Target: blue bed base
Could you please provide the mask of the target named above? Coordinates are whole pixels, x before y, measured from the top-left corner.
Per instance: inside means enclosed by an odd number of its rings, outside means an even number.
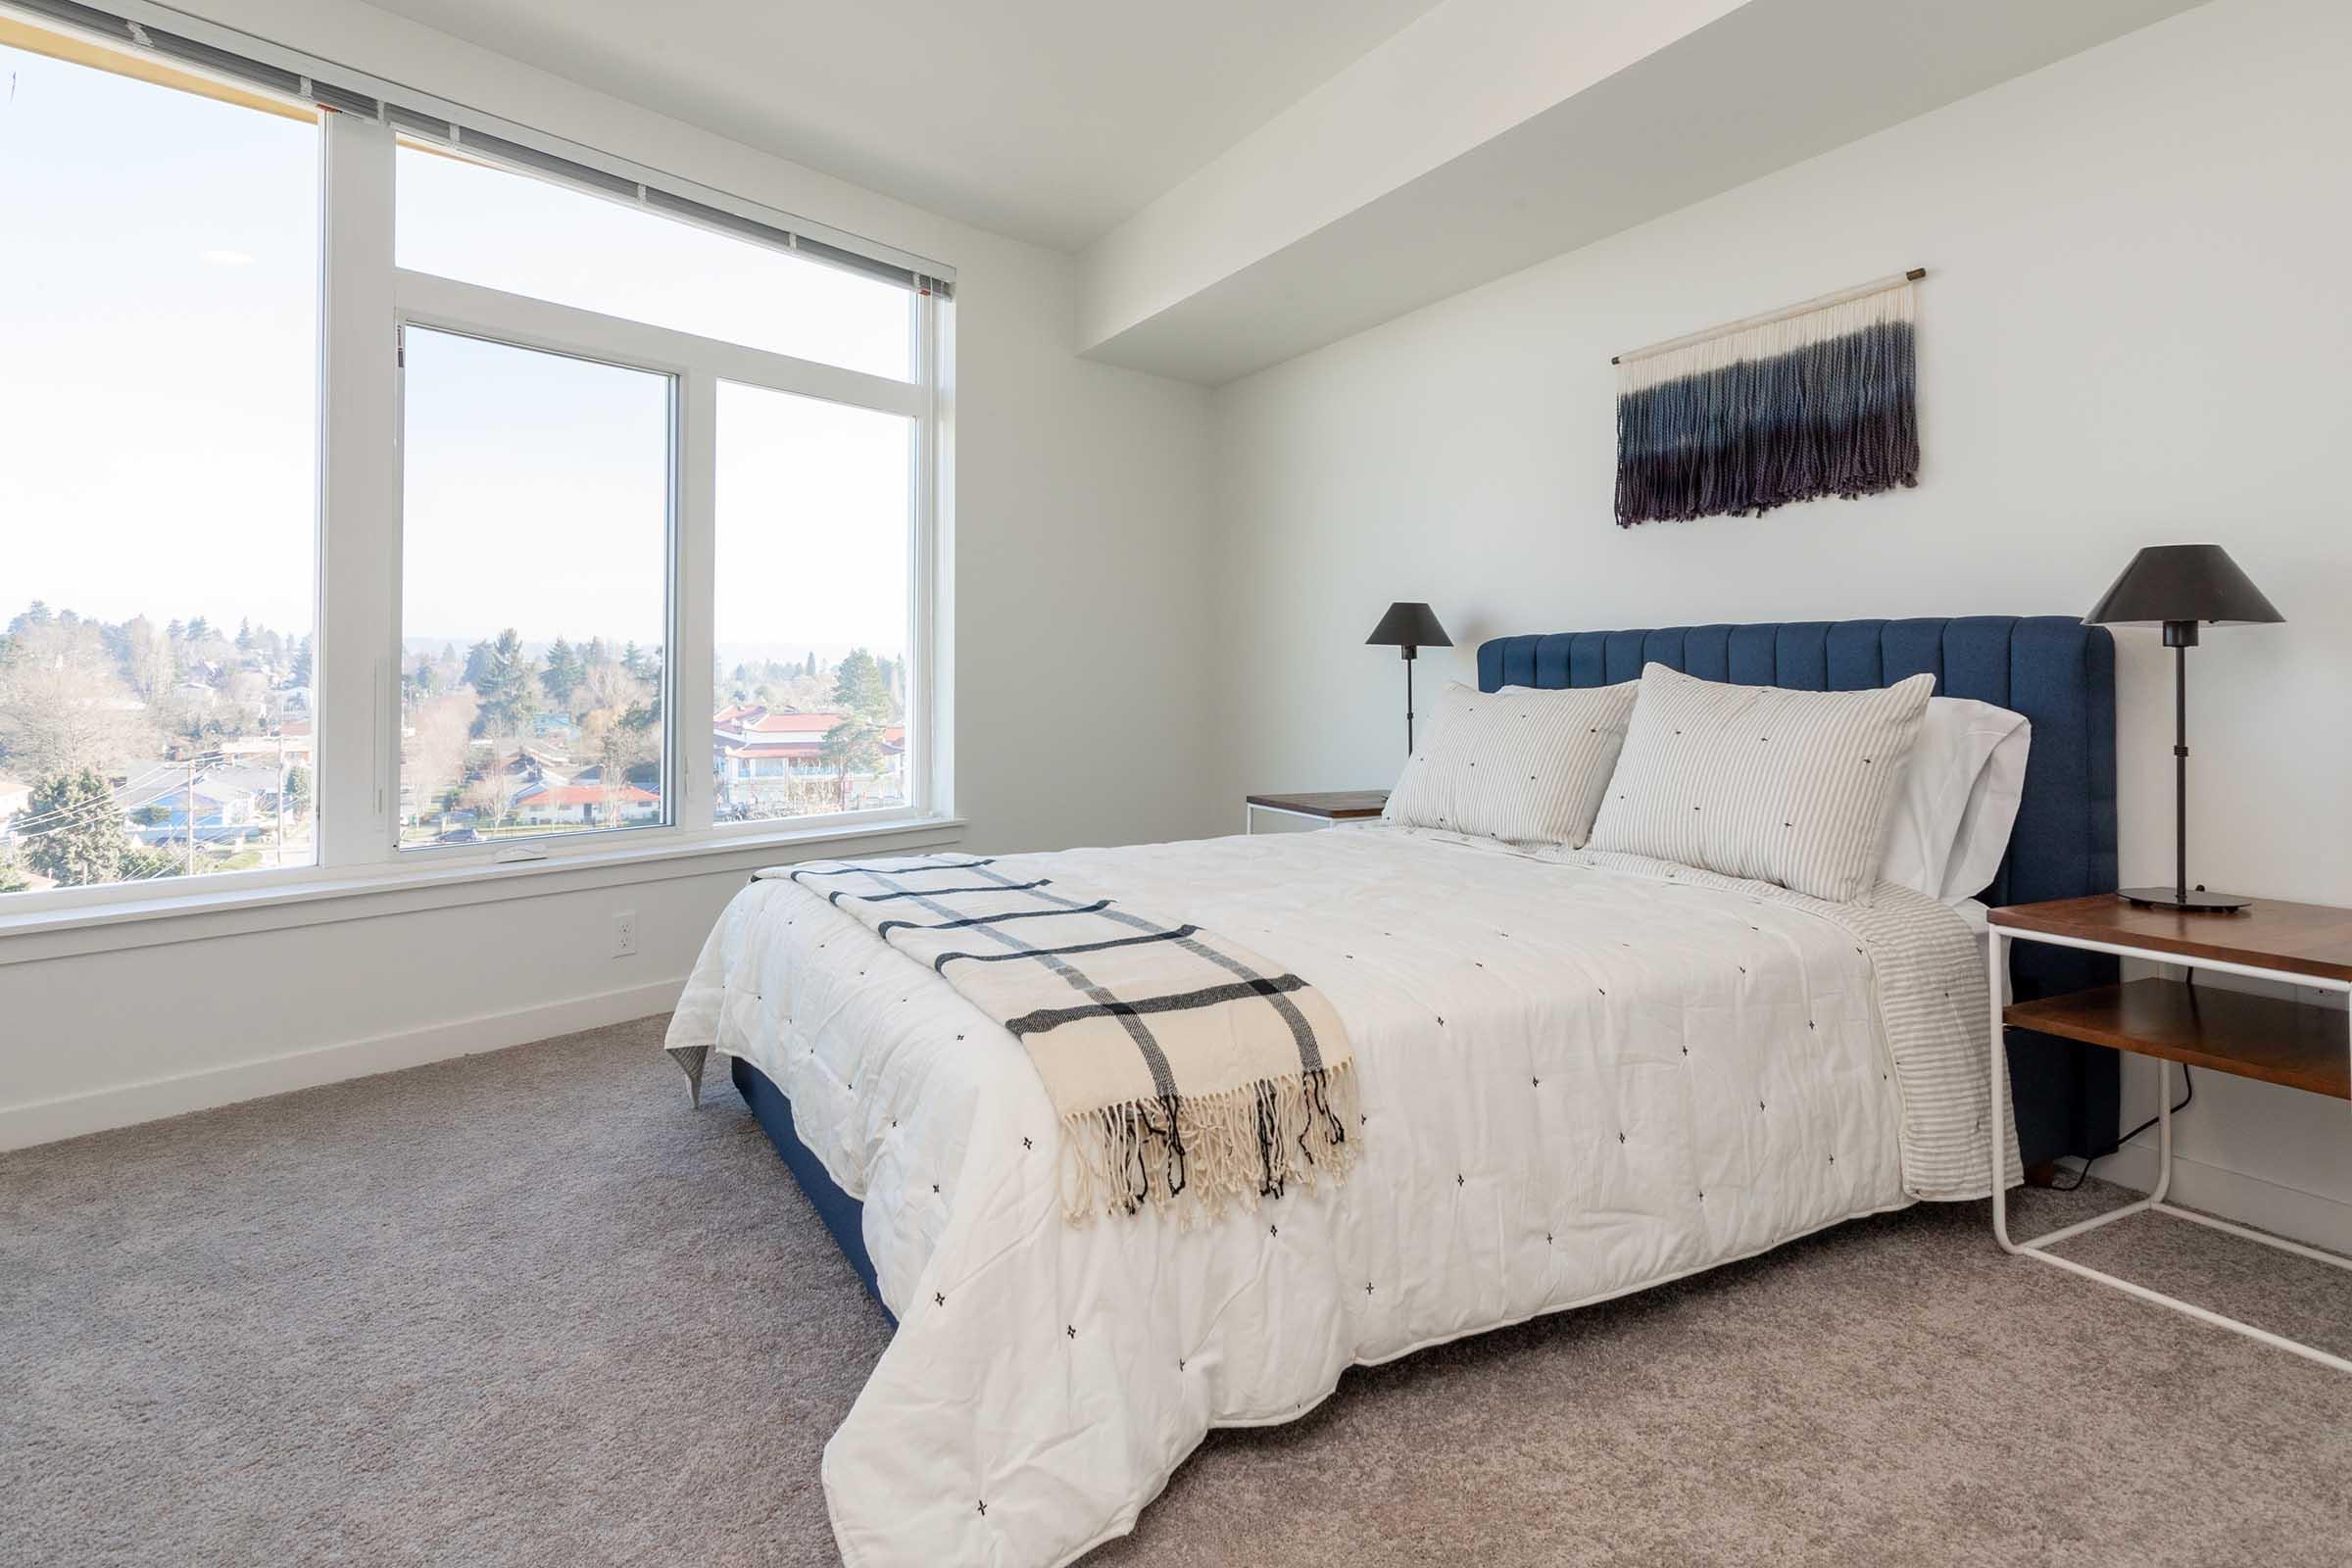
[[[1983,901],[2000,905],[2112,892],[2118,887],[2113,643],[2108,630],[2067,616],[1880,619],[1726,625],[1506,637],[1482,643],[1478,653],[1479,686],[1586,687],[1634,680],[1653,661],[1703,679],[1807,690],[1869,690],[1923,672],[1934,674],[1939,695],[1979,699],[2025,714],[2034,725],[2027,776],[2010,849]],[[2115,1150],[2119,1123],[2119,1053],[2013,1029],[2008,1040],[2022,1159],[2032,1165],[2065,1153],[2093,1157]],[[2020,1001],[2114,982],[2119,965],[2111,957],[2039,944],[2012,944],[2012,985]]]
[[[760,1070],[741,1057],[731,1057],[731,1074],[737,1089],[816,1211],[830,1236],[893,1325],[898,1322],[879,1293],[877,1272],[862,1237],[862,1204],[836,1184],[813,1153],[798,1138],[788,1098]]]

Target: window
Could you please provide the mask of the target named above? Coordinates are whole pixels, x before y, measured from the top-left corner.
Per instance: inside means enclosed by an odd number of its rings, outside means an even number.
[[[238,871],[246,888],[420,864],[459,870],[629,844],[649,853],[695,852],[778,832],[922,821],[946,808],[932,781],[942,393],[953,286],[931,264],[862,251],[652,173],[312,62],[327,78],[229,52],[237,38],[190,17],[187,35],[134,27],[80,6],[68,32],[21,21],[0,4],[0,915],[153,897],[152,881]]]
[[[9,23],[0,42],[0,895],[313,864],[317,829],[314,715],[319,117],[167,69],[137,79],[81,64],[35,30]]]
[[[716,547],[713,760],[717,810],[723,819],[748,821],[908,804],[909,559],[912,529],[913,430],[906,417],[722,381],[717,388]]]
[[[438,331],[411,328],[404,337],[401,843],[403,847],[657,824],[666,819],[662,702],[671,507],[672,389],[670,376]]]
[[[397,256],[400,267],[710,338],[903,380],[912,378],[914,297],[906,290],[550,181],[526,177],[440,149],[403,141],[398,152]]]

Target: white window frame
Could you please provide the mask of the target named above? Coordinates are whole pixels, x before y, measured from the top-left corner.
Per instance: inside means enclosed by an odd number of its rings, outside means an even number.
[[[215,930],[274,928],[273,906],[300,906],[315,920],[319,900],[398,898],[404,906],[516,896],[546,873],[643,881],[649,861],[799,858],[844,840],[912,846],[951,841],[962,824],[953,816],[951,532],[954,302],[924,290],[912,292],[913,378],[907,382],[396,268],[394,264],[397,131],[384,120],[332,112],[321,114],[318,453],[313,708],[317,863],[168,883],[122,883],[0,897],[0,964],[122,944],[122,927],[172,916],[201,915]],[[649,370],[673,377],[668,639],[664,652],[664,820],[660,824],[550,835],[485,845],[398,847],[402,566],[400,334],[411,324]],[[716,823],[709,727],[686,716],[712,712],[716,386],[721,379],[904,416],[910,420],[907,803],[902,808]],[[350,84],[467,120],[509,139],[832,240],[851,237],[336,67]],[[308,57],[172,13],[178,31],[306,73]],[[157,10],[142,0],[117,0],[115,10],[137,17]],[[38,941],[42,933],[89,933],[90,941]],[[221,918],[249,908],[264,915],[221,927]],[[942,265],[911,258],[928,274],[953,277]],[[865,247],[895,264],[901,253]]]

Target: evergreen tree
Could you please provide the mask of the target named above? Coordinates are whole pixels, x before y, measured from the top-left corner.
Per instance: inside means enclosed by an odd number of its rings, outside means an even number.
[[[466,656],[463,677],[464,683],[486,695],[486,684],[490,677],[493,647],[491,641],[485,640],[470,645]]]
[[[592,637],[582,656],[582,662],[586,667],[593,668],[610,663],[612,660],[610,650],[600,637]]]
[[[645,656],[633,640],[626,643],[621,658],[621,666],[626,673],[636,678],[646,678],[646,664]]]
[[[874,724],[862,715],[854,712],[829,729],[820,745],[820,760],[836,773],[838,806],[845,810],[850,807],[849,782],[853,774],[870,774],[878,769],[881,760],[879,733]]]
[[[15,617],[10,623],[9,630],[12,635],[18,634],[49,624],[55,617],[46,603],[37,599],[30,602],[26,610]]]
[[[559,636],[549,650],[540,680],[548,697],[559,710],[568,710],[572,697],[584,677],[584,668],[577,655],[565,639]]]
[[[234,640],[234,645],[240,653],[250,653],[255,646],[255,633],[249,618],[241,618],[239,627]]]
[[[819,673],[819,666],[816,654],[811,650],[807,657],[806,667],[804,673],[808,677],[813,678]]]
[[[844,658],[837,671],[833,703],[845,712],[879,723],[886,722],[891,717],[892,700],[880,666],[871,654],[858,647]]]
[[[212,637],[212,629],[204,616],[200,615],[191,619],[187,624],[185,630],[186,640],[192,643],[200,643]]]
[[[30,838],[24,858],[33,869],[65,887],[111,883],[119,879],[125,847],[123,818],[103,777],[91,768],[54,775],[30,793],[25,812]]]
[[[313,788],[310,770],[306,766],[296,765],[289,770],[285,784],[285,810],[287,815],[298,820],[308,815],[311,808]]]
[[[489,646],[482,680],[471,682],[481,702],[473,726],[476,736],[515,735],[526,732],[539,710],[538,666],[523,648],[515,628],[509,627]]]
[[[292,661],[291,680],[294,685],[306,687],[311,686],[314,676],[314,644],[312,636],[304,635],[295,648]]]

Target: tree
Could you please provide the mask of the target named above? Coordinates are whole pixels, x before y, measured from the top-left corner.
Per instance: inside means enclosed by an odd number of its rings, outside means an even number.
[[[433,807],[427,803],[445,803],[455,797],[465,782],[470,755],[469,738],[472,732],[478,704],[473,692],[463,688],[419,704],[412,718],[404,765],[410,769],[420,818]]]
[[[24,816],[29,842],[24,858],[32,868],[62,886],[84,886],[118,881],[125,851],[124,819],[103,776],[87,767],[53,775],[31,792]]]
[[[612,663],[612,655],[601,637],[592,637],[581,655],[583,665],[590,669]]]
[[[584,671],[578,657],[566,640],[559,636],[549,650],[540,679],[547,696],[557,708],[568,711],[572,696],[580,684]]]
[[[313,786],[310,768],[297,764],[289,770],[285,781],[284,804],[286,816],[298,821],[308,815],[312,807]]]
[[[487,639],[470,645],[465,658],[463,681],[479,693],[484,692],[488,681],[494,643]]]
[[[0,658],[0,754],[22,777],[45,777],[107,766],[130,742],[145,720],[131,711],[96,625],[66,624],[51,617],[12,633]]]
[[[250,653],[255,648],[255,633],[250,618],[241,618],[233,644],[240,653]]]
[[[892,700],[880,666],[867,650],[857,648],[844,658],[837,672],[833,700],[844,711],[879,723],[887,722],[892,715]]]
[[[512,809],[514,799],[527,785],[527,780],[503,768],[494,768],[466,785],[461,800],[476,811],[478,817],[488,817],[492,826],[503,826]]]
[[[125,844],[117,871],[117,879],[124,881],[147,880],[182,875],[187,871],[186,858],[182,852],[134,844]]]
[[[863,716],[854,712],[828,730],[820,746],[820,759],[835,772],[839,807],[846,810],[849,807],[849,783],[853,774],[870,774],[878,769],[881,760],[879,733],[875,725]]]
[[[37,599],[30,602],[25,611],[17,615],[10,623],[8,630],[12,636],[51,624],[56,617],[45,602]]]
[[[312,636],[305,634],[295,646],[292,659],[291,681],[295,686],[306,687],[312,685],[314,673],[314,645]]]
[[[626,642],[620,661],[621,666],[630,676],[642,679],[646,678],[648,666],[644,653],[633,640]]]
[[[178,681],[178,659],[171,637],[159,633],[145,616],[138,616],[122,624],[119,636],[118,662],[124,679],[138,699],[152,706],[161,703]]]
[[[539,710],[540,686],[537,665],[524,649],[515,628],[505,629],[490,647],[481,680],[471,680],[481,702],[475,722],[475,733],[485,735],[510,735],[525,733]]]
[[[31,884],[27,874],[12,846],[0,843],[0,894],[29,890]]]

